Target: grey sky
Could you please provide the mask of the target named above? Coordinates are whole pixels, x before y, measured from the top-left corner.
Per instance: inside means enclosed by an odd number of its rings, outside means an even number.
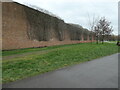
[[[118,0],[14,0],[21,3],[24,3],[38,6],[39,7],[47,10],[53,13],[54,14],[55,14],[63,19],[64,19],[65,22],[70,23],[80,24],[82,26],[89,29],[88,21],[89,21],[88,17],[88,13],[91,18],[91,20],[94,15],[97,17],[101,17],[105,16],[108,20],[112,22],[111,25],[113,26],[114,30],[113,34],[118,34]]]

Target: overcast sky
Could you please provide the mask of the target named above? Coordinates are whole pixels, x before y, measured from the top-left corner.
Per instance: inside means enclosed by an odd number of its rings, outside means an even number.
[[[89,30],[89,25],[88,20],[89,22],[89,16],[91,19],[95,16],[94,15],[97,17],[101,17],[105,16],[107,19],[107,20],[111,21],[111,25],[113,26],[114,30],[113,34],[118,34],[118,0],[13,0],[21,3],[29,4],[34,5],[35,5],[41,8],[45,9],[62,18],[65,22],[70,23],[72,23],[79,24],[85,28],[88,28]]]

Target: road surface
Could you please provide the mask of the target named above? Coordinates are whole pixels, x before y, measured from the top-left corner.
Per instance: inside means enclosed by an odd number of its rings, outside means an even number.
[[[113,54],[115,55],[108,56],[98,59],[90,61],[76,65],[64,68],[54,71],[50,72],[40,75],[32,77],[25,79],[10,83],[6,84],[3,84],[3,88],[117,88],[118,86],[118,54]]]

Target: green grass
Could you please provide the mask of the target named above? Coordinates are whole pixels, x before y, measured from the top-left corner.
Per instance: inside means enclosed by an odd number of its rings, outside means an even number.
[[[117,41],[110,41],[108,42],[116,43],[117,45]]]
[[[72,44],[70,45],[62,45],[52,46],[41,48],[31,48],[19,49],[6,51],[2,51],[2,56],[8,56],[17,54],[21,54],[29,52],[34,52],[38,51],[49,50],[58,48],[67,47],[72,45],[76,45],[77,44]]]
[[[83,44],[67,45],[51,47],[55,49],[54,51],[49,52],[45,54],[35,55],[29,55],[25,57],[12,59],[13,60],[5,60],[2,62],[3,66],[2,69],[3,67],[3,83],[13,82],[14,81],[29,77],[40,74],[51,71],[55,70],[59,68],[61,68],[72,65],[77,64],[88,61],[105,56],[113,54],[118,52],[118,46],[112,43],[107,43],[96,45],[98,44],[92,43],[94,44],[89,43],[85,43]],[[58,48],[61,47],[63,48]]]

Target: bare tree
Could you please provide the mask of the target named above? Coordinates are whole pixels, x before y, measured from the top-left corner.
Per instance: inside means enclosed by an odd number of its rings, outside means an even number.
[[[95,13],[92,18],[91,18],[89,14],[88,15],[88,21],[89,29],[91,32],[91,38],[93,37],[93,33],[95,29],[95,27],[99,20],[99,17],[97,17],[96,18]],[[92,43],[92,39],[91,40]],[[97,28],[96,27],[96,29],[97,29]]]
[[[95,31],[97,31],[97,33],[101,36],[101,40],[103,44],[104,42],[105,36],[109,36],[113,31],[113,27],[109,25],[112,23],[105,19],[107,18],[103,17],[102,17],[99,21],[95,28]]]
[[[98,45],[100,33],[100,27],[99,26],[95,26],[94,28],[94,32],[96,37],[96,42]]]

